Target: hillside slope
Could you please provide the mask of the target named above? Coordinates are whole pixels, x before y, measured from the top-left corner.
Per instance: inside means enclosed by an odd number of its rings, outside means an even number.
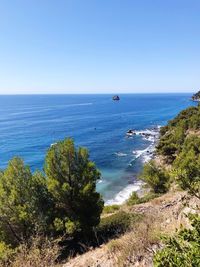
[[[185,192],[180,191],[176,192],[170,192],[160,197],[143,204],[136,205],[129,208],[125,206],[121,208],[127,210],[125,211],[144,214],[144,218],[142,222],[138,223],[138,225],[128,233],[118,239],[112,240],[107,244],[103,245],[99,248],[90,251],[71,260],[62,266],[65,267],[83,267],[85,266],[96,267],[135,266],[145,267],[149,267],[153,266],[152,259],[155,252],[156,251],[163,246],[159,238],[160,234],[171,234],[175,233],[176,229],[179,229],[181,225],[188,227],[190,225],[186,216],[189,212],[196,212],[196,205],[200,203],[196,198],[190,196]],[[183,204],[187,202],[187,207]]]

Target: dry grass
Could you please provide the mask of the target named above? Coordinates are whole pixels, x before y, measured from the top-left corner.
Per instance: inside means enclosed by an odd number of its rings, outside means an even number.
[[[149,254],[153,253],[152,247],[158,247],[160,242],[159,240],[160,232],[160,225],[158,222],[158,216],[155,222],[155,214],[150,215],[152,216],[144,217],[143,221],[139,223],[133,228],[131,232],[123,236],[123,238],[114,240],[108,243],[108,249],[115,262],[115,266],[123,267],[124,266],[133,266],[134,262],[139,262],[146,261],[150,259]],[[148,255],[148,257],[144,258],[144,255]],[[161,217],[160,220],[161,222]]]
[[[61,265],[56,264],[56,260],[59,254],[59,248],[57,243],[49,240],[45,238],[46,239],[40,240],[42,239],[37,237],[32,240],[31,245],[31,247],[24,243],[18,248],[14,259],[11,264],[6,265],[10,267],[57,267]],[[5,267],[5,265],[1,265],[3,266]]]
[[[143,219],[133,225],[133,227],[126,233],[122,236],[114,239],[100,247],[70,260],[63,266],[68,267],[81,267],[86,266],[95,267],[99,266],[104,267],[149,267],[153,267],[153,255],[158,249],[162,247],[160,235],[172,235],[181,225],[188,226],[188,220],[185,214],[191,212],[198,203],[196,199],[192,198],[182,191],[170,192],[160,197],[143,204],[138,204],[130,207],[126,206],[120,208],[130,213],[143,214]],[[187,197],[187,208],[183,203]]]

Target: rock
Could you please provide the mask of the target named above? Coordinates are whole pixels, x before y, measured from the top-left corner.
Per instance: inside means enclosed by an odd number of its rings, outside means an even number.
[[[115,97],[114,95],[112,99],[115,101],[119,101],[120,99],[121,98],[117,95],[115,95]]]

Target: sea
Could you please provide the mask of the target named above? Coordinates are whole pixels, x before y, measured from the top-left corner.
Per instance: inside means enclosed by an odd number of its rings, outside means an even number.
[[[121,204],[130,196],[131,192],[139,190],[142,184],[137,177],[141,171],[143,164],[151,159],[158,137],[159,127],[164,125],[175,116],[183,109],[194,104],[190,99],[191,94],[120,94],[120,101],[113,101],[111,94],[87,95],[0,95],[0,169],[6,168],[9,160],[15,156],[20,156],[30,167],[32,171],[43,169],[45,155],[49,147],[56,142],[65,138],[70,137],[74,139],[76,146],[83,146],[88,148],[90,155],[90,159],[95,162],[101,173],[101,178],[97,184],[97,189],[102,195],[106,204]],[[127,131],[131,129],[135,131],[136,135],[127,136]]]

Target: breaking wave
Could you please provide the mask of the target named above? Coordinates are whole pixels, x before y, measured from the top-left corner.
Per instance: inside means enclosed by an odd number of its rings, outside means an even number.
[[[140,181],[136,182],[134,184],[130,184],[123,189],[118,193],[116,195],[113,199],[107,200],[105,203],[105,205],[108,205],[119,204],[119,205],[126,201],[130,196],[132,192],[138,191],[141,188],[142,182]]]

